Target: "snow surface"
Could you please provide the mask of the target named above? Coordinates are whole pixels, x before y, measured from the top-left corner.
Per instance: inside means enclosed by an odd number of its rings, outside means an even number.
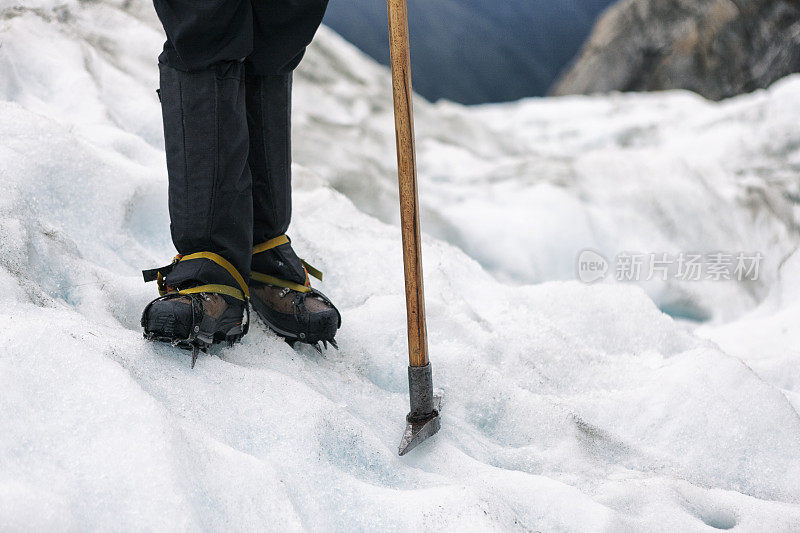
[[[800,195],[800,78],[788,78],[769,90],[715,105],[685,93],[544,99],[474,109],[416,101],[424,225],[424,251],[430,339],[435,379],[445,398],[442,432],[403,459],[395,455],[407,406],[403,288],[394,178],[394,146],[388,74],[324,27],[295,79],[295,218],[290,232],[300,253],[327,273],[320,287],[336,301],[344,315],[339,352],[294,351],[257,323],[242,344],[201,358],[193,371],[184,352],[143,341],[137,320],[155,290],[141,282],[140,271],[174,255],[167,231],[166,184],[155,61],[163,36],[149,4],[143,0],[0,2],[0,378],[0,530],[536,530],[791,531],[800,529],[800,306],[797,199]],[[576,252],[589,246],[613,256],[617,251],[752,250],[765,254],[764,274],[758,283],[582,284],[573,280]],[[658,310],[677,306],[712,320],[695,332]]]

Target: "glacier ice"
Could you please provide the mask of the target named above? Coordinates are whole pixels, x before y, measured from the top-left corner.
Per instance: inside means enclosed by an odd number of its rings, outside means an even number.
[[[374,530],[462,529],[467,530],[797,530],[800,526],[800,376],[798,372],[798,204],[800,78],[789,78],[769,90],[715,105],[684,93],[540,99],[476,109],[417,101],[429,329],[436,384],[446,396],[442,432],[403,459],[395,455],[406,407],[404,307],[399,232],[395,223],[394,150],[389,75],[324,27],[297,76],[295,104],[295,218],[290,232],[302,255],[327,272],[323,287],[344,313],[339,352],[294,351],[259,325],[235,348],[213,351],[190,370],[184,353],[142,340],[137,318],[154,290],[142,283],[138,270],[171,258],[155,61],[162,36],[149,4],[140,0],[33,0],[24,6],[0,1],[0,181],[0,525],[3,529]],[[611,283],[588,286],[573,280],[575,251],[588,246],[606,253],[648,247],[645,251],[744,248],[762,251],[770,260],[759,284],[636,285]],[[695,331],[658,310],[674,300],[707,311],[712,320]]]

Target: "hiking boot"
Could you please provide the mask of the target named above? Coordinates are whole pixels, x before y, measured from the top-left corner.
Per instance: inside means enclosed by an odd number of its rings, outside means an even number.
[[[248,290],[242,279],[229,263],[216,254],[204,252],[185,256],[178,256],[171,265],[144,272],[145,281],[158,280],[160,296],[147,305],[143,312],[141,320],[145,338],[170,343],[175,346],[192,351],[192,367],[194,367],[198,353],[217,343],[226,342],[230,345],[237,341],[248,331],[249,311],[247,305],[247,293],[234,285],[238,284],[237,276],[241,281],[241,286]],[[210,280],[205,284],[203,279]]]
[[[284,235],[254,247],[254,251],[250,281],[250,295],[254,310],[270,329],[290,343],[299,342],[311,344],[320,352],[319,342],[325,346],[329,343],[337,347],[334,337],[341,324],[341,315],[329,298],[310,286],[309,273],[321,280],[323,274],[297,257],[288,238]]]

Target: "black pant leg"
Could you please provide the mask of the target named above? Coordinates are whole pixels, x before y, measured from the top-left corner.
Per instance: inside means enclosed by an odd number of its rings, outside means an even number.
[[[154,6],[167,36],[163,52],[159,58],[160,63],[185,71],[203,70],[222,61],[241,61],[253,51],[253,15],[251,0],[154,0]],[[271,3],[273,0],[257,0],[258,2]]]
[[[246,59],[247,81],[247,109],[250,138],[250,154],[249,163],[253,179],[254,243],[260,243],[285,233],[291,221],[291,106],[292,70],[297,67],[322,20],[328,0],[275,0],[268,2],[253,0],[254,24],[254,52]]]
[[[291,219],[291,91],[292,73],[260,76],[248,72],[246,76],[247,114],[250,136],[249,166],[253,177],[253,243],[257,244],[286,233]]]
[[[162,105],[169,184],[169,204],[172,238],[178,252],[184,254],[206,251],[217,253],[229,261],[245,277],[249,274],[252,245],[252,181],[248,165],[249,137],[246,118],[244,66],[241,62],[223,62],[201,71],[183,72],[164,64],[160,64]],[[182,276],[173,270],[172,278],[176,281]],[[209,279],[196,279],[211,284]]]
[[[249,72],[255,75],[271,75],[291,72],[298,64],[322,21],[327,5],[327,0],[252,0],[253,18],[253,51],[248,57]]]
[[[160,84],[169,185],[169,205],[172,238],[178,252],[184,255],[204,251],[214,252],[225,258],[246,278],[249,272],[252,243],[252,181],[247,163],[249,140],[246,116],[243,60],[252,50],[253,21],[250,0],[153,0],[168,39],[159,58]],[[226,271],[209,260],[181,262],[167,278],[172,287],[196,283],[232,283]]]

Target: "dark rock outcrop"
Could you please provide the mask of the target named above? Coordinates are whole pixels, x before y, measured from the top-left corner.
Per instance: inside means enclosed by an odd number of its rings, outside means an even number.
[[[717,100],[766,87],[781,77],[800,71],[800,0],[624,0],[608,10],[599,20],[579,57],[550,92],[555,95],[584,94],[613,91],[645,91],[681,88],[691,90],[711,99]]]

